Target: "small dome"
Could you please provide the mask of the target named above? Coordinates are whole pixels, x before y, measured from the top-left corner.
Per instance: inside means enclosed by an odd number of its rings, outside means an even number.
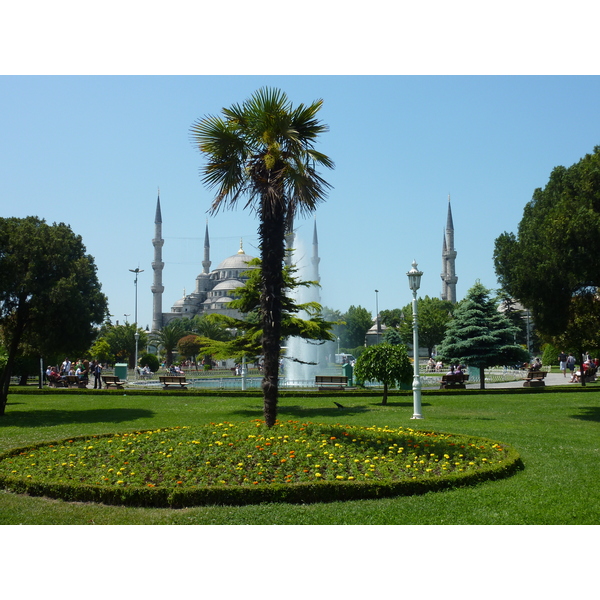
[[[213,289],[213,291],[218,291],[223,290],[227,291],[237,289],[235,288],[243,287],[244,284],[240,281],[236,279],[229,279],[222,281],[216,285]]]

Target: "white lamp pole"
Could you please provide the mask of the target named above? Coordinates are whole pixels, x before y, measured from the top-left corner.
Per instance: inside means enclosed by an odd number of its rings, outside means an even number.
[[[377,344],[379,344],[380,339],[379,341],[380,327],[379,321],[378,300],[378,294],[379,290],[375,289],[376,297],[376,334]]]
[[[135,341],[135,350],[134,373],[134,378],[138,379],[137,378],[137,369],[138,353],[139,333],[137,329],[137,312],[138,277],[139,273],[143,272],[143,270],[140,270],[138,266],[136,269],[129,271],[135,273],[135,279],[134,283],[135,287],[135,335],[134,333]]]
[[[417,263],[413,259],[412,268],[407,274],[409,281],[409,287],[413,294],[412,308],[413,320],[413,360],[414,366],[413,389],[413,397],[414,413],[411,419],[422,419],[421,408],[421,382],[419,372],[419,350],[418,327],[417,292],[420,286],[420,281],[423,273],[417,269]]]

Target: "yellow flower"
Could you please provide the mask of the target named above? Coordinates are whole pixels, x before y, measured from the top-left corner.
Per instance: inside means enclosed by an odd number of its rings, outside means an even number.
[[[315,472],[315,477],[322,477],[321,473],[317,472],[316,474]]]

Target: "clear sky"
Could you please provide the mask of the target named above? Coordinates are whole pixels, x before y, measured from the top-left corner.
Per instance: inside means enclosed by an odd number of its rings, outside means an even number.
[[[421,295],[440,296],[441,250],[450,194],[455,228],[457,295],[460,300],[477,279],[490,288],[497,288],[492,259],[494,239],[504,231],[514,231],[535,188],[545,186],[553,166],[573,164],[600,142],[600,77],[594,76],[8,76],[0,77],[2,216],[33,215],[70,224],[94,257],[114,321],[133,320],[135,308],[134,269],[139,266],[138,321],[142,327],[151,324],[154,218],[157,195],[160,187],[164,237],[163,310],[194,289],[196,275],[202,270],[204,229],[208,219],[213,267],[238,250],[241,237],[247,254],[258,255],[256,216],[243,208],[207,217],[212,196],[198,176],[203,158],[190,142],[189,129],[195,120],[243,100],[262,85],[284,89],[294,104],[324,99],[320,117],[330,128],[318,147],[335,161],[335,170],[322,173],[334,188],[315,214],[318,231],[323,305],[342,311],[359,304],[374,313],[377,289],[380,310],[400,307],[411,301],[406,275],[414,258],[423,272]],[[310,244],[314,218],[296,222],[298,234]]]

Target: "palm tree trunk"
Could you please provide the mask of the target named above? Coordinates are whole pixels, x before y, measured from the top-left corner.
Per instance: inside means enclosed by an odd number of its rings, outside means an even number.
[[[261,245],[262,277],[261,305],[261,316],[263,332],[262,343],[264,359],[264,370],[262,384],[264,403],[264,411],[265,424],[270,428],[275,424],[277,413],[279,371],[281,339],[282,297],[284,284],[282,271],[285,257],[285,208],[283,201],[277,202],[270,202],[266,198],[261,201],[261,209],[259,234]]]

